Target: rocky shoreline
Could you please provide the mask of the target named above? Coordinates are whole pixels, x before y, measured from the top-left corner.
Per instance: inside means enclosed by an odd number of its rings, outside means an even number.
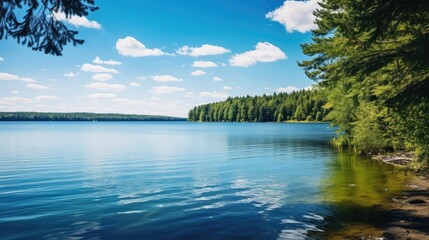
[[[405,240],[422,240],[429,239],[429,175],[427,172],[418,174],[412,173],[414,175],[410,181],[406,184],[406,188],[399,196],[393,197],[390,205],[386,206],[387,210],[392,213],[392,217],[388,223],[384,227],[384,231],[379,239]],[[393,155],[382,155],[372,156],[373,159],[382,161],[389,164],[393,164],[404,168],[404,171],[410,172],[410,166],[415,155],[411,153],[400,152]]]
[[[396,152],[396,153],[388,155],[369,155],[372,159],[381,161],[390,164],[396,165],[402,167],[409,167],[409,165],[414,161],[412,160],[417,158],[417,157],[414,153],[404,152]]]
[[[421,176],[416,176],[406,185],[407,189],[398,196],[393,198],[391,206],[388,206],[392,213],[392,218],[390,222],[386,224],[383,236],[386,239],[399,239],[420,240],[429,239],[429,177],[426,175],[419,175]]]

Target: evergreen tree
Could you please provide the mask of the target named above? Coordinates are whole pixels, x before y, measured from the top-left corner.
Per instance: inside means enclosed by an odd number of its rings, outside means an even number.
[[[339,127],[338,145],[351,144],[360,151],[366,152],[381,151],[392,149],[403,149],[420,152],[423,160],[429,153],[429,139],[425,136],[429,135],[429,116],[427,112],[429,101],[429,7],[428,1],[389,0],[365,1],[343,0],[325,0],[320,3],[320,8],[315,12],[317,29],[313,31],[313,42],[302,45],[303,52],[312,58],[300,63],[309,77],[317,81],[328,94],[328,101],[325,107],[331,110],[326,118]]]
[[[264,122],[293,120],[300,121],[324,121],[326,115],[331,111],[324,109],[326,102],[326,95],[323,91],[315,90],[310,91],[302,90],[302,91],[290,93],[281,93],[270,96],[265,95],[252,97],[248,96],[244,97],[229,98],[222,102],[207,104],[195,107],[191,109],[188,115],[188,121],[216,121],[220,122],[224,121],[233,122]]]
[[[6,0],[0,2],[0,39],[11,37],[21,44],[31,48],[37,51],[42,51],[46,54],[50,54],[60,56],[64,46],[70,43],[74,45],[83,44],[84,41],[76,38],[77,31],[70,30],[60,21],[53,15],[60,11],[64,13],[67,19],[73,16],[86,16],[90,13],[98,9],[95,5],[94,0],[54,0],[46,1],[34,0],[30,1],[24,0]]]

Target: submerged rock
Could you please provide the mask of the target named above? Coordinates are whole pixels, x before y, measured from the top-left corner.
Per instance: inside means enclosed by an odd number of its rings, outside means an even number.
[[[419,197],[412,197],[404,201],[404,203],[411,204],[423,204],[427,202]]]
[[[406,229],[399,227],[390,227],[390,228],[386,230],[383,234],[383,237],[386,239],[392,240],[395,239],[408,239],[407,233]]]

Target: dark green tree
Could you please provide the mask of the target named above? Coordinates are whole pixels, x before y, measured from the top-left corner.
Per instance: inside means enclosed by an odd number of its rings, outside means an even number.
[[[270,96],[265,95],[252,97],[251,96],[230,98],[222,102],[207,104],[195,107],[189,111],[188,117],[188,121],[207,121],[212,122],[216,121],[220,122],[224,121],[231,122],[265,122],[293,120],[300,121],[304,120],[311,121],[321,121],[325,120],[325,116],[330,112],[324,108],[326,101],[326,95],[323,91],[315,90],[309,91],[304,90],[291,93],[281,93]],[[299,113],[295,115],[298,109]]]
[[[187,119],[181,118],[164,116],[146,115],[124,114],[117,114],[109,113],[105,114],[89,113],[60,113],[38,112],[0,112],[0,121],[183,121]],[[193,114],[189,115],[193,117]]]
[[[84,40],[76,39],[78,32],[67,28],[65,24],[55,18],[54,13],[59,12],[63,12],[67,18],[74,16],[86,16],[90,13],[98,9],[95,5],[94,0],[0,0],[0,40],[6,38],[10,37],[16,40],[20,44],[24,45],[38,51],[42,51],[46,54],[50,54],[58,56],[62,55],[62,51],[64,46],[70,43],[74,45],[83,44]]]
[[[325,0],[320,3],[320,8],[315,12],[317,29],[313,31],[313,42],[302,45],[304,53],[312,58],[300,63],[308,76],[318,82],[328,93],[328,102],[325,107],[331,110],[327,117],[333,124],[338,125],[341,133],[340,140],[346,144],[352,144],[361,151],[370,151],[392,149],[404,149],[419,152],[429,156],[429,140],[425,137],[429,132],[429,116],[426,111],[429,104],[429,3],[424,0],[409,1],[405,0],[378,0],[374,1],[336,0]]]

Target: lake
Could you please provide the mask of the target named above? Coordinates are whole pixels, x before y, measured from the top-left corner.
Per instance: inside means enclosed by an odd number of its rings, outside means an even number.
[[[324,239],[340,239],[356,231],[379,228],[389,215],[380,207],[402,189],[406,176],[395,167],[329,148],[328,142],[336,133],[326,124],[284,123],[203,123],[171,122],[0,122],[0,235],[2,239]]]

